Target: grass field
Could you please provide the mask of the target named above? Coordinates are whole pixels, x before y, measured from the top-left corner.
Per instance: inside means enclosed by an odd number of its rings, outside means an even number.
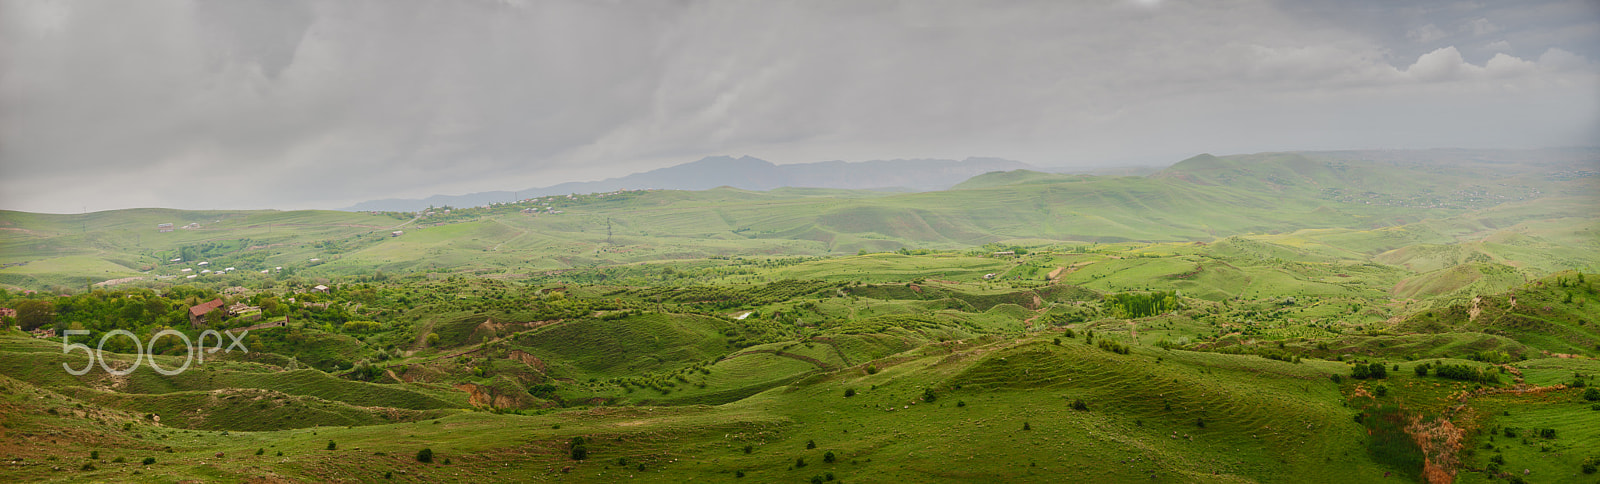
[[[1322,153],[1194,157],[1149,177],[1106,177],[1019,172],[989,173],[944,192],[904,193],[802,189],[615,192],[416,213],[130,210],[73,215],[0,212],[0,303],[16,310],[0,333],[0,481],[654,482],[1588,482],[1584,464],[1600,457],[1600,394],[1585,396],[1600,383],[1600,244],[1596,178],[1548,176],[1561,166],[1471,161],[1405,164]],[[120,341],[105,348],[109,368],[141,367],[121,377],[98,368],[75,377],[60,366],[84,364],[85,353],[11,329],[11,325],[90,331],[70,341],[90,344],[117,328],[142,337],[170,328],[196,339],[205,327],[238,329],[257,321],[213,311],[195,328],[188,309],[215,298],[287,325],[255,328],[242,338],[251,352],[214,353],[177,376],[152,370],[182,366],[185,352],[166,343],[142,359]]]

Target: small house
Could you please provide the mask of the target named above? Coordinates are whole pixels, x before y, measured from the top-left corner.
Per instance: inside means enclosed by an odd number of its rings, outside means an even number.
[[[192,327],[197,328],[204,324],[211,323],[220,323],[220,321],[207,321],[208,314],[213,310],[223,307],[224,303],[221,298],[193,306],[189,310],[189,317]]]
[[[326,293],[329,291],[329,287],[320,284],[313,287],[313,291]]]
[[[405,231],[396,230],[391,233],[391,237],[397,237],[401,236],[404,232]]]

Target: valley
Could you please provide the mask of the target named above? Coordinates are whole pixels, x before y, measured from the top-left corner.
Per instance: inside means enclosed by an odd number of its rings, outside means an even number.
[[[14,310],[0,334],[0,477],[8,481],[491,482],[1490,482],[1574,482],[1594,478],[1600,451],[1600,183],[1592,151],[1446,152],[1316,152],[1192,157],[1148,176],[1100,176],[1017,170],[981,174],[946,190],[918,192],[808,188],[676,190],[629,189],[405,212],[122,210],[73,215],[0,212],[0,304]],[[200,363],[174,333],[209,347],[231,342],[202,332],[246,329],[240,350],[205,352]]]

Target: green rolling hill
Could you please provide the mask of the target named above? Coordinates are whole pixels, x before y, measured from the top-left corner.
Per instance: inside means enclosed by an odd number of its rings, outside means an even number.
[[[1091,176],[1018,171],[984,173],[947,191],[914,193],[826,189],[618,191],[408,213],[130,210],[73,215],[0,212],[0,307],[17,310],[0,332],[0,477],[7,481],[674,482],[1471,482],[1583,482],[1600,460],[1600,311],[1600,219],[1596,176],[1579,176],[1584,158],[1517,159],[1514,153],[1445,151],[1423,153],[1349,152],[1197,156],[1149,176]],[[181,366],[190,355],[174,338],[145,341],[166,328],[198,340],[203,329],[238,331],[249,352],[216,352],[176,376],[153,371]],[[257,309],[192,326],[188,308],[216,299]],[[128,374],[68,374],[91,354]],[[105,352],[62,351],[64,342],[96,346],[105,337]]]

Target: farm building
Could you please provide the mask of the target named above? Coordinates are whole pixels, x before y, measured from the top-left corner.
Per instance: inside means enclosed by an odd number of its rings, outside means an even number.
[[[162,233],[171,232],[174,230],[174,223],[163,223],[157,225],[158,232]]]
[[[396,230],[391,233],[391,237],[397,237],[401,236],[404,232],[405,231]]]
[[[198,328],[203,324],[208,323],[207,318],[208,313],[215,309],[221,308],[224,304],[221,298],[193,306],[189,310],[189,317],[192,327]]]

